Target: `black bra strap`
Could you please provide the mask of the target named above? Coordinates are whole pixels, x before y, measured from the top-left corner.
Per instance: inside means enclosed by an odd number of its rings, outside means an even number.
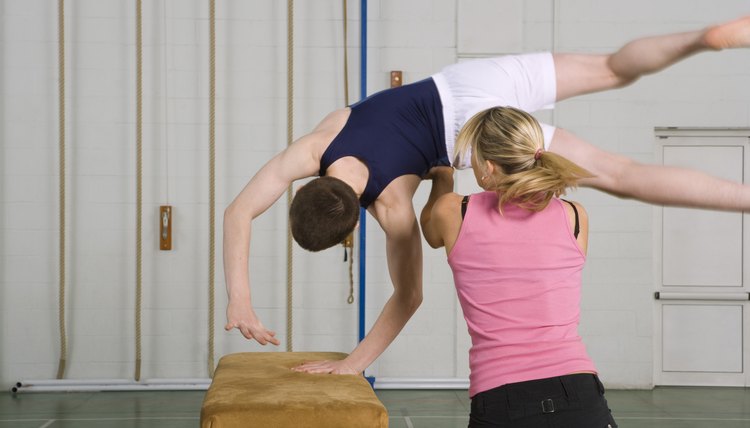
[[[469,196],[467,195],[463,197],[461,204],[461,210],[462,220],[465,216],[469,199]]]
[[[575,216],[575,221],[574,234],[575,238],[577,238],[579,233],[579,218],[577,209],[575,205],[571,202],[563,199],[563,201],[567,202],[573,208]]]

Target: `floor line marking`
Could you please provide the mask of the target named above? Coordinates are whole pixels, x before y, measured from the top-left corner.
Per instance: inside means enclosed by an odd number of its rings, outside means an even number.
[[[635,420],[674,420],[697,421],[750,421],[750,418],[713,418],[691,417],[658,417],[652,416],[648,417],[638,416],[616,416],[615,414],[615,419],[620,420],[620,419]]]
[[[740,417],[736,418],[723,418],[715,417],[717,418],[703,417],[676,417],[640,416],[620,416],[614,415],[616,420],[660,420],[693,421],[750,421],[750,418],[744,418]],[[414,419],[468,419],[468,415],[463,416],[455,415],[411,415],[402,417],[409,420]],[[399,416],[392,416],[391,419],[399,419]]]
[[[196,420],[201,419],[196,416],[194,417],[116,417],[94,418],[58,418],[54,419],[42,418],[30,418],[22,419],[24,418],[8,419],[0,419],[0,422],[39,422],[46,421],[46,424],[39,428],[48,427],[52,422],[61,421],[107,421],[130,420]]]
[[[120,417],[98,418],[58,418],[54,419],[40,418],[28,418],[0,419],[0,422],[46,422],[38,428],[47,428],[57,421],[106,421],[129,420],[196,420],[201,419],[196,416],[190,417],[186,416],[164,417],[156,416],[154,417]],[[679,417],[637,416],[622,416],[614,415],[616,420],[643,420],[647,421],[651,420],[690,421],[750,421],[750,418],[744,418],[740,417],[736,418],[686,417]],[[412,419],[467,419],[468,415],[412,415],[408,416],[403,416],[408,428],[413,428],[413,424]],[[391,419],[398,419],[400,416],[392,416]]]
[[[408,428],[414,428],[414,427],[411,420],[409,416],[405,416],[404,419],[406,423],[407,427]]]

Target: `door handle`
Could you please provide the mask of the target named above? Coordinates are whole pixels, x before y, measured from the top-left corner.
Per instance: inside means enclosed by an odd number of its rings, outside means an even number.
[[[655,292],[653,297],[657,300],[701,300],[724,301],[746,301],[750,300],[750,293],[744,292]]]

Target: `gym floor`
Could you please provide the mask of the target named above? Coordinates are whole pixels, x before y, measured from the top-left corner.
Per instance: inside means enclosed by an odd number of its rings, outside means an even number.
[[[205,391],[171,391],[164,392],[35,393],[13,394],[0,394],[0,428],[121,428],[128,427],[151,428],[198,427],[201,404]],[[607,390],[607,398],[620,428],[731,428],[750,427],[750,389],[734,388],[659,387],[652,390]],[[466,427],[468,421],[469,401],[466,391],[440,390],[376,390],[377,395],[388,409],[391,428],[423,428]]]

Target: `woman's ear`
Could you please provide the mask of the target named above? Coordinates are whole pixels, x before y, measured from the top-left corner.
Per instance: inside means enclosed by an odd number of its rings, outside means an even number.
[[[497,167],[494,162],[493,162],[489,160],[485,160],[484,168],[484,172],[487,176],[491,177],[495,174]]]

